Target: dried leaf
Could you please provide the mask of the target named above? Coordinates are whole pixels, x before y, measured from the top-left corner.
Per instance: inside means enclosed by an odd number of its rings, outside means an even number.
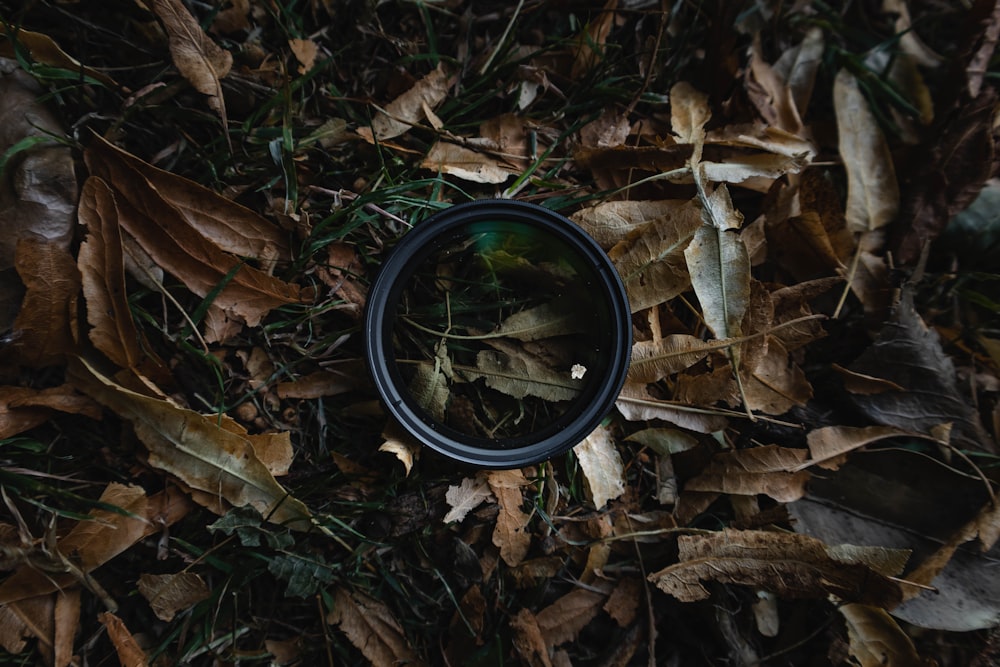
[[[783,414],[796,405],[804,405],[813,395],[812,387],[799,366],[790,360],[787,352],[782,344],[776,339],[768,336],[766,352],[755,361],[752,373],[748,372],[749,363],[744,364],[741,371],[743,378],[743,396],[748,409],[775,415]]]
[[[463,521],[468,513],[493,495],[485,478],[478,474],[475,478],[464,477],[459,485],[453,485],[449,486],[445,497],[450,509],[443,519],[443,523],[459,522]]]
[[[516,398],[535,396],[551,401],[564,401],[576,398],[582,386],[579,378],[573,378],[571,373],[557,371],[544,361],[513,344],[498,339],[486,341],[496,350],[486,350],[478,352],[476,369],[462,371],[470,379],[485,378],[486,386]]]
[[[500,509],[492,539],[493,544],[499,548],[501,557],[508,566],[515,567],[523,561],[530,547],[531,537],[527,530],[529,516],[522,511],[523,500],[521,488],[530,484],[521,471],[517,470],[493,471],[488,473],[487,480],[490,488],[497,499]]]
[[[652,383],[693,366],[714,351],[725,350],[716,342],[706,342],[696,337],[685,334],[673,334],[654,340],[638,342],[633,345],[628,377],[629,382],[644,383]]]
[[[667,428],[648,428],[631,434],[624,439],[628,441],[635,442],[652,449],[662,456],[689,451],[698,445],[698,439],[690,434],[677,429]]]
[[[699,144],[704,142],[705,135],[704,126],[712,116],[708,103],[708,96],[694,88],[691,84],[682,81],[674,84],[670,92],[671,122],[672,131],[681,143]]]
[[[425,118],[425,108],[435,109],[445,100],[453,79],[440,64],[437,68],[418,81],[415,85],[387,105],[384,111],[379,110],[372,120],[371,128],[359,128],[358,133],[369,140],[383,141],[405,134],[412,126]]]
[[[603,60],[606,41],[615,22],[618,0],[607,0],[601,13],[587,25],[586,29],[576,38],[573,53],[574,60],[570,74],[573,80],[578,80],[589,72],[599,63]]]
[[[106,74],[98,70],[85,66],[64,51],[57,42],[47,35],[30,31],[19,26],[11,33],[0,34],[0,55],[6,58],[15,59],[17,55],[15,46],[25,48],[33,61],[49,66],[76,72],[86,77],[105,85],[110,88],[118,88],[118,84]]]
[[[571,219],[579,225],[604,248],[609,248],[641,231],[659,219],[664,219],[658,226],[669,227],[673,225],[675,216],[684,219],[690,216],[688,212],[693,206],[691,200],[663,200],[641,201],[627,200],[625,201],[605,201],[591,207],[582,209],[571,215]]]
[[[678,539],[680,562],[648,576],[660,589],[682,601],[695,601],[709,598],[709,591],[699,582],[704,580],[752,586],[765,589],[785,598],[823,598],[833,594],[842,600],[890,608],[898,603],[902,595],[898,584],[864,565],[842,562],[832,557],[823,543],[813,538],[801,535],[760,531],[743,531],[727,529],[710,535],[683,536]]]
[[[108,611],[97,615],[97,618],[108,632],[108,636],[118,655],[118,662],[123,667],[144,667],[149,664],[145,654],[122,620]]]
[[[250,505],[271,521],[305,531],[311,526],[309,511],[303,503],[288,494],[257,456],[249,439],[244,435],[220,427],[217,419],[178,406],[171,401],[142,395],[120,386],[104,376],[85,360],[81,359],[71,370],[74,383],[82,390],[132,423],[137,435],[149,450],[148,459],[149,464],[176,476],[190,487],[225,501],[235,507]]]
[[[570,334],[581,333],[586,330],[586,325],[576,304],[568,303],[545,303],[513,314],[504,320],[496,331],[498,335],[523,341],[531,341]]]
[[[49,419],[53,411],[63,412],[69,414],[81,414],[96,420],[101,418],[102,414],[100,406],[90,398],[76,392],[70,384],[38,390],[25,387],[0,386],[0,440],[4,440],[43,423]]]
[[[742,333],[742,322],[750,297],[750,265],[749,256],[741,238],[735,232],[742,223],[742,215],[734,209],[727,188],[723,184],[708,197],[703,214],[705,224],[698,229],[693,240],[684,253],[691,276],[691,281],[699,301],[706,324],[719,339],[740,337]]]
[[[608,502],[621,496],[625,490],[624,467],[609,427],[598,426],[584,441],[574,447],[573,451],[582,469],[593,503],[598,510],[602,509]]]
[[[543,641],[547,647],[552,648],[575,640],[584,627],[596,617],[608,599],[611,583],[606,581],[599,581],[593,588],[577,588],[562,596],[536,614],[536,619]]]
[[[166,623],[172,621],[175,615],[210,597],[211,593],[207,585],[201,577],[191,572],[181,572],[174,574],[141,574],[137,586],[140,593],[149,603],[155,615]]]
[[[747,80],[747,91],[751,101],[768,124],[789,132],[798,134],[802,132],[802,122],[800,114],[805,110],[797,106],[792,96],[792,92],[785,78],[778,73],[775,68],[766,62],[763,57],[760,34],[758,33],[754,38],[751,51],[749,73],[752,77]]]
[[[477,183],[495,184],[504,183],[509,177],[520,173],[521,169],[506,164],[497,159],[483,153],[452,143],[441,141],[434,144],[420,166],[436,172],[455,176],[464,180]]]
[[[408,387],[410,393],[418,405],[438,422],[444,423],[446,407],[450,394],[445,374],[438,365],[427,362],[422,362],[417,365],[412,379]]]
[[[524,608],[512,617],[509,624],[513,634],[512,643],[525,664],[535,667],[553,667],[546,644],[542,636],[537,619],[531,610]]]
[[[839,137],[839,149],[848,177],[848,193],[846,216],[849,229],[857,233],[883,228],[894,220],[899,208],[900,194],[894,166],[887,142],[854,76],[844,69],[837,74],[834,86],[834,101]]]
[[[363,381],[360,377],[360,369],[350,367],[346,364],[343,370],[339,367],[315,372],[288,382],[278,383],[275,388],[275,392],[281,399],[312,399],[340,395],[358,388]]]
[[[305,74],[314,67],[316,58],[319,51],[318,45],[310,39],[289,39],[289,46],[296,58],[300,64],[298,70],[300,74]]]
[[[806,450],[780,447],[775,444],[742,450],[718,453],[701,473],[687,482],[685,490],[743,495],[763,494],[782,502],[791,502],[805,496],[805,485],[810,476],[808,472],[802,471],[795,472],[806,458]]]
[[[129,306],[126,293],[123,247],[117,209],[112,191],[102,180],[91,176],[84,184],[79,205],[79,219],[88,229],[87,237],[81,245],[77,260],[87,307],[87,320],[91,327],[88,335],[93,345],[119,367],[133,369],[140,374],[149,377],[159,384],[169,382],[169,372],[136,327]]]
[[[395,667],[400,664],[413,665],[422,665],[405,637],[402,627],[389,609],[381,602],[359,592],[338,588],[333,594],[333,608],[326,617],[327,624],[336,624],[352,644],[359,649],[374,667]]]
[[[626,576],[616,584],[603,608],[616,622],[622,628],[630,627],[637,617],[640,603],[644,599],[643,580],[635,576]]]
[[[701,215],[692,202],[686,202],[636,228],[623,240],[617,243],[608,253],[625,285],[632,312],[637,312],[666,301],[687,290],[691,284],[688,265],[684,261],[685,251],[701,226]]]
[[[831,426],[815,429],[806,436],[811,459],[802,463],[802,467],[817,465],[823,468],[835,470],[845,461],[848,453],[872,443],[883,439],[911,435],[908,431],[889,426],[851,427],[842,426]]]
[[[693,409],[685,405],[657,399],[650,396],[644,385],[632,383],[626,383],[616,402],[616,407],[626,419],[632,421],[663,420],[684,428],[702,433],[713,433],[724,429],[728,423],[727,418],[715,411],[698,409]]]
[[[908,7],[907,0],[883,0],[882,11],[886,13],[891,13],[896,15],[894,27],[899,39],[899,45],[902,51],[923,67],[932,68],[940,66],[944,63],[944,59],[925,44],[914,29]]]
[[[395,456],[403,465],[405,473],[408,476],[412,469],[418,450],[415,445],[409,443],[399,439],[389,438],[379,446],[379,451],[389,453]]]
[[[0,646],[9,653],[16,654],[24,650],[27,638],[31,637],[31,633],[28,627],[18,616],[10,606],[2,606],[0,610]]]
[[[774,70],[786,83],[790,91],[793,103],[800,117],[805,115],[812,96],[815,81],[825,48],[823,30],[818,27],[812,27],[806,33],[801,43],[785,51],[774,65]]]
[[[62,363],[74,349],[76,345],[71,327],[75,324],[77,299],[80,288],[80,277],[72,257],[67,250],[58,245],[27,237],[20,242],[17,249],[16,268],[27,290],[14,324],[13,340],[3,351],[6,363],[38,368]]]
[[[150,6],[162,22],[169,38],[169,47],[174,64],[183,77],[199,92],[207,96],[209,106],[220,115],[224,126],[228,124],[221,81],[229,72],[233,63],[232,55],[218,46],[204,33],[196,20],[179,0],[151,0]]]
[[[848,604],[838,607],[846,622],[849,644],[848,651],[861,667],[916,667],[924,663],[918,655],[911,639],[899,627],[895,620],[884,610],[877,607],[858,604]]]

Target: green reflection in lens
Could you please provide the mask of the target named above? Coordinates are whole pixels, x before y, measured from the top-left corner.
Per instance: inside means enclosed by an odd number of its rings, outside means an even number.
[[[561,238],[524,222],[484,221],[466,224],[439,242],[406,280],[396,310],[393,335],[396,364],[414,402],[442,426],[502,447],[505,440],[529,438],[540,432],[557,428],[600,378],[608,359],[602,359],[601,349],[607,349],[610,311],[606,300],[593,292],[600,283],[594,270]]]

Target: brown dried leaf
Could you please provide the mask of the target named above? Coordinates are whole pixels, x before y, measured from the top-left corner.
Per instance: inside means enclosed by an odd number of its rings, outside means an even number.
[[[169,38],[169,47],[174,64],[183,77],[199,92],[207,96],[209,107],[220,114],[224,127],[228,124],[221,81],[229,72],[233,63],[232,55],[218,46],[204,33],[196,20],[179,0],[150,0],[150,6],[162,22]]]
[[[637,312],[664,302],[685,291],[690,287],[692,278],[689,274],[689,267],[685,260],[687,249],[701,227],[701,215],[694,203],[688,201],[632,230],[627,237],[610,249],[608,253],[625,285],[632,312]]]
[[[309,511],[303,503],[287,493],[257,456],[252,443],[244,434],[219,426],[218,417],[203,415],[177,405],[171,401],[142,395],[117,384],[103,375],[85,360],[81,359],[70,369],[74,384],[83,391],[131,422],[138,437],[148,447],[148,464],[177,476],[186,485],[237,507],[251,505],[271,521],[304,531],[311,526]],[[213,503],[208,509],[219,509]]]
[[[426,117],[425,108],[434,110],[445,100],[453,79],[445,70],[442,64],[418,81],[415,85],[387,105],[384,111],[379,110],[372,121],[371,128],[359,128],[357,133],[370,141],[375,140],[382,141],[404,135],[413,125],[418,123]]]
[[[480,474],[473,478],[464,477],[459,485],[450,485],[445,497],[450,509],[443,519],[443,523],[459,522],[463,521],[468,513],[493,496],[485,477]]]
[[[708,96],[694,88],[691,84],[682,81],[675,84],[670,91],[671,125],[673,133],[681,143],[698,145],[704,142],[705,136],[704,126],[712,116],[708,103]]]
[[[607,0],[602,11],[575,40],[574,51],[574,60],[570,74],[573,80],[578,80],[583,77],[605,58],[603,51],[608,37],[616,19],[616,10],[619,4],[618,0]]]
[[[571,400],[577,397],[582,386],[581,378],[574,378],[570,372],[564,372],[553,369],[550,364],[520,347],[500,339],[486,341],[496,349],[480,351],[477,355],[477,366],[475,370],[465,370],[463,374],[472,380],[483,377],[488,387],[517,398],[528,396],[535,396],[551,401]]]
[[[648,576],[660,589],[682,601],[695,601],[709,598],[709,591],[699,582],[712,581],[752,586],[765,589],[785,598],[825,598],[832,594],[843,600],[883,607],[892,607],[902,599],[899,584],[863,565],[842,562],[832,557],[823,543],[809,536],[762,531],[743,531],[727,529],[710,535],[683,536],[678,539],[680,562]]]
[[[651,396],[644,385],[626,382],[616,402],[616,406],[626,420],[633,421],[662,420],[690,430],[702,433],[713,433],[724,429],[728,423],[727,417],[710,410],[693,409],[683,404],[657,399]]]
[[[17,246],[16,268],[27,290],[19,313],[14,322],[13,342],[2,351],[9,363],[37,368],[62,363],[72,353],[76,346],[73,328],[76,322],[76,307],[80,286],[80,277],[74,261],[68,251],[59,245],[26,237]]]
[[[44,422],[51,416],[52,411],[84,415],[92,419],[100,419],[102,415],[101,406],[89,398],[76,392],[70,384],[39,390],[26,387],[0,386],[0,440],[9,438]]]
[[[118,662],[123,667],[146,667],[149,663],[145,653],[121,619],[108,611],[97,615],[97,618],[108,632],[108,636],[118,655]]]
[[[787,85],[790,91],[792,100],[800,118],[805,114],[812,96],[815,81],[825,47],[823,31],[819,26],[808,29],[801,43],[785,51],[773,66],[775,71]]]
[[[522,511],[523,499],[521,489],[529,483],[520,470],[508,470],[506,471],[492,471],[487,474],[487,481],[500,506],[500,510],[492,539],[493,544],[499,548],[501,557],[507,565],[514,567],[521,563],[526,556],[531,544],[531,537],[527,530],[529,516]]]
[[[1,606],[0,611],[0,646],[9,653],[14,654],[20,653],[26,646],[26,639],[32,636],[28,626],[20,618],[11,606]]]
[[[924,663],[918,654],[910,637],[900,629],[897,623],[885,610],[872,606],[857,604],[848,604],[838,607],[846,622],[849,644],[848,651],[861,667],[918,667]]]
[[[421,664],[406,638],[401,625],[389,609],[383,603],[357,591],[349,591],[344,588],[338,588],[333,595],[334,602],[333,607],[326,619],[328,624],[336,624],[352,644],[358,648],[374,667],[395,667],[400,664],[412,665],[416,666]]]
[[[623,578],[616,584],[603,608],[616,622],[620,627],[625,628],[631,626],[638,616],[640,602],[644,599],[644,583],[641,578],[634,576],[628,576]]]
[[[328,369],[315,372],[288,382],[282,382],[276,385],[275,392],[281,399],[312,399],[340,395],[355,389],[364,381],[359,378],[360,369],[351,369],[357,372],[349,372],[349,369],[339,370]]]
[[[495,158],[475,150],[449,142],[440,141],[434,144],[420,166],[436,172],[455,176],[464,180],[477,183],[494,184],[504,183],[511,175],[519,174],[521,169],[507,164]]]
[[[651,383],[684,370],[696,364],[712,352],[726,349],[717,342],[708,342],[686,334],[673,334],[654,340],[637,342],[633,345],[628,377],[629,382],[644,383]]]
[[[571,219],[579,225],[603,247],[607,249],[632,236],[641,234],[648,225],[655,224],[665,227],[672,227],[676,218],[685,219],[691,215],[690,210],[694,208],[691,200],[645,200],[641,201],[627,200],[625,201],[605,201],[591,207],[580,210],[571,215]]]
[[[817,465],[823,468],[835,470],[845,461],[848,453],[882,439],[911,435],[908,431],[889,426],[849,427],[845,426],[831,426],[815,429],[808,434],[807,439],[810,455],[809,460],[804,462],[801,467]]]
[[[746,364],[740,370],[743,376],[743,395],[748,409],[774,415],[783,414],[796,405],[804,405],[813,395],[812,387],[799,366],[789,359],[788,353],[780,341],[769,336],[765,355],[758,358],[752,372],[748,372]]]
[[[778,73],[775,68],[766,62],[763,57],[760,34],[758,33],[753,40],[748,73],[752,78],[747,78],[747,92],[751,101],[768,124],[798,135],[802,130],[801,112],[805,109],[797,106],[792,96],[792,92],[785,78]]]
[[[47,35],[30,31],[18,26],[11,40],[11,33],[0,34],[0,56],[5,58],[16,59],[17,55],[15,45],[26,49],[32,60],[46,65],[80,73],[81,75],[99,82],[110,88],[119,88],[118,84],[106,74],[98,70],[85,66],[64,51],[57,42]]]
[[[176,614],[210,597],[211,593],[207,585],[199,575],[191,572],[181,572],[174,574],[141,574],[137,586],[140,593],[149,603],[155,615],[166,623],[172,621]]]
[[[610,429],[599,425],[584,441],[574,447],[573,451],[582,469],[593,503],[598,510],[602,509],[608,502],[621,496],[625,490],[625,479],[624,468],[621,457],[617,449]]]
[[[87,304],[87,321],[92,326],[88,334],[93,345],[119,367],[131,369],[161,385],[169,382],[169,372],[135,325],[126,296],[124,254],[117,209],[112,191],[101,179],[92,176],[84,184],[79,205],[79,218],[89,232],[78,253],[77,263],[81,276],[84,296]]]
[[[523,608],[510,619],[510,627],[513,633],[512,642],[523,662],[532,667],[554,667],[549,657],[549,652],[540,630],[537,619],[529,609]]]
[[[296,58],[300,64],[298,70],[300,74],[304,74],[313,68],[319,49],[318,45],[311,39],[289,39],[289,46]]]
[[[795,472],[807,457],[804,449],[783,448],[773,444],[749,449],[718,453],[701,473],[687,482],[684,491],[716,492],[738,495],[752,495],[763,494],[782,502],[791,502],[805,496],[805,486],[810,476],[808,472],[802,471]]]
[[[834,101],[839,137],[839,149],[848,177],[848,194],[846,216],[849,230],[859,233],[882,228],[894,220],[899,208],[899,187],[891,154],[885,138],[855,77],[845,69],[837,74],[834,86]]]
[[[583,628],[596,617],[607,600],[612,586],[611,582],[601,580],[589,588],[577,588],[562,596],[536,614],[539,631],[546,646],[552,648],[575,640]]]
[[[516,339],[524,342],[571,334],[584,332],[587,324],[575,304],[569,303],[547,303],[520,311],[506,318],[495,332],[503,337]]]

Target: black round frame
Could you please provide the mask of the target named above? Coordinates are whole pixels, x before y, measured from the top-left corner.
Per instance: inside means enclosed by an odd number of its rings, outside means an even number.
[[[368,294],[364,322],[366,361],[376,388],[385,406],[394,418],[421,443],[453,459],[485,468],[508,469],[531,465],[565,452],[580,442],[602,421],[613,405],[623,385],[629,366],[632,337],[630,308],[621,278],[600,246],[581,228],[556,212],[531,203],[511,200],[478,200],[456,205],[433,214],[404,235],[384,262]],[[599,283],[594,299],[603,299],[609,313],[608,362],[598,381],[591,381],[582,396],[551,426],[525,437],[498,441],[470,436],[439,423],[416,404],[405,385],[395,362],[392,333],[396,305],[408,279],[426,258],[469,224],[488,221],[517,222],[536,227],[553,235],[573,250],[592,267]]]

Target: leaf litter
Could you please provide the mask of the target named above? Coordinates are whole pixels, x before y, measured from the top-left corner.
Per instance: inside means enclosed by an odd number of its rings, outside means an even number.
[[[117,657],[124,664],[265,659],[309,662],[603,664],[786,659],[869,664],[970,664],[988,654],[988,641],[949,633],[995,628],[997,616],[987,573],[996,549],[997,316],[994,269],[954,243],[949,224],[995,173],[993,55],[997,22],[989,2],[931,10],[919,2],[856,3],[839,14],[820,2],[636,9],[617,2],[572,7],[383,3],[365,9],[364,30],[330,32],[338,3],[313,1],[306,10],[241,1],[219,10],[159,0],[127,15],[32,5],[4,37],[5,81],[20,81],[3,160],[25,202],[45,201],[69,222],[6,211],[9,286],[0,295],[11,316],[0,331],[0,459],[6,516],[1,524],[3,647],[59,665]],[[633,315],[632,367],[613,414],[570,454],[525,470],[476,472],[426,453],[385,419],[359,362],[365,340],[356,325],[381,258],[406,229],[447,203],[498,196],[537,201],[567,214],[604,246],[625,283]],[[410,388],[430,413],[481,434],[500,433],[571,399],[594,366],[568,357],[563,338],[588,332],[583,293],[520,304],[478,322],[459,307],[412,322]],[[541,287],[561,281],[560,268],[507,247],[493,257],[496,266]],[[419,287],[438,300],[465,278],[444,261]],[[71,135],[43,117],[49,108],[74,128]],[[975,234],[988,234],[989,218],[966,219]],[[76,175],[60,142],[84,157]],[[908,464],[881,468],[871,462],[896,455]],[[954,54],[955,65],[946,76],[939,53]],[[52,165],[31,162],[48,150]]]

